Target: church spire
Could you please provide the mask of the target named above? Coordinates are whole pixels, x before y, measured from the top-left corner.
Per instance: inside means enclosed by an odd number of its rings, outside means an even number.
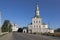
[[[39,17],[39,11],[38,2],[37,0],[36,5],[35,16],[36,17],[40,18]]]

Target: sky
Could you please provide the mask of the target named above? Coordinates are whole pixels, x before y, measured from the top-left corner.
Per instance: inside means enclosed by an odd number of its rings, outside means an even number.
[[[0,0],[0,10],[2,13],[2,25],[5,19],[6,20],[10,20],[11,23],[15,23],[19,26],[17,27],[27,27],[28,24],[32,22],[32,17],[34,17],[35,13],[35,8],[36,10],[35,6],[36,8],[36,0]],[[42,19],[42,22],[47,24],[50,25],[49,27],[54,29],[59,28],[60,28],[60,0],[38,0],[39,2],[38,3],[39,7],[40,15]]]

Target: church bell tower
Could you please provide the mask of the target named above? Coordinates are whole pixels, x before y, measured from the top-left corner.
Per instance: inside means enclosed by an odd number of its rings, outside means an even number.
[[[35,17],[39,18],[39,11],[38,2],[37,0],[36,5],[35,16]]]

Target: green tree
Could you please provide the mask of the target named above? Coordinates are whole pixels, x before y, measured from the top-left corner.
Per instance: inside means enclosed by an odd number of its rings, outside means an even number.
[[[12,25],[10,23],[9,28],[9,32],[12,32]]]
[[[19,32],[23,32],[23,28],[19,28],[18,31]]]
[[[2,32],[11,32],[12,30],[12,25],[9,20],[5,20],[2,26]]]
[[[60,32],[60,28],[58,28],[54,31],[56,32]]]

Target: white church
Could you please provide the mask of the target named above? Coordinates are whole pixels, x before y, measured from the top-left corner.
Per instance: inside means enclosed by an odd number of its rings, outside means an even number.
[[[12,32],[17,32],[18,31],[18,27],[16,23],[14,23],[12,27]]]
[[[54,33],[54,30],[53,29],[49,29],[47,24],[42,23],[42,19],[39,15],[40,11],[39,12],[38,1],[36,5],[35,15],[32,19],[32,23],[28,25],[28,33],[49,33],[47,32],[52,33]]]

